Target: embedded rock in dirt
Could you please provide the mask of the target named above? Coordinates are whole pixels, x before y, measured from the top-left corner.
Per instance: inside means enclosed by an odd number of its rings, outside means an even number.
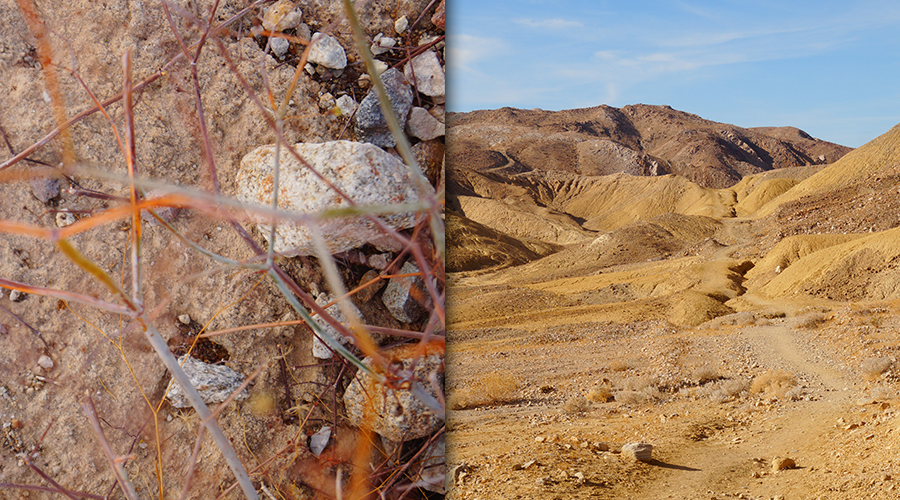
[[[445,78],[444,73],[437,55],[434,51],[428,50],[417,56],[412,60],[411,64],[407,64],[405,68],[404,73],[408,81],[414,83],[417,90],[423,94],[430,96],[443,96],[445,93]]]
[[[56,178],[34,178],[29,180],[33,195],[42,202],[46,204],[52,200],[59,197],[61,193],[60,181]]]
[[[363,100],[357,110],[355,128],[357,138],[361,141],[384,147],[392,147],[396,145],[395,139],[389,130],[387,122],[382,112],[376,92],[372,88]],[[395,69],[391,68],[380,75],[394,112],[400,123],[401,128],[405,127],[406,120],[412,106],[414,93],[412,87],[401,72]]]
[[[178,361],[205,403],[210,404],[217,404],[226,400],[244,381],[244,376],[227,366],[208,364],[186,355],[180,357]],[[167,397],[172,405],[177,408],[190,408],[191,404],[179,383],[173,378],[170,382]],[[246,389],[237,396],[236,400],[245,400],[248,396]]]
[[[332,69],[343,69],[347,64],[347,60],[345,51],[338,41],[329,35],[318,33],[313,36],[313,45],[309,52],[308,61]]]
[[[401,442],[426,436],[439,429],[443,424],[443,420],[434,414],[433,410],[408,389],[399,388],[392,389],[380,384],[360,370],[345,392],[344,399],[349,419],[355,425],[359,425],[364,421],[378,434],[392,441]],[[384,353],[385,358],[393,365],[400,365],[402,371],[410,369],[414,360],[416,360],[413,376],[415,383],[434,398],[437,398],[437,391],[443,391],[444,361],[442,353],[435,351],[418,358],[418,348],[414,346],[398,348]],[[374,366],[373,360],[367,357],[362,362],[368,366]],[[367,407],[373,414],[366,414]]]
[[[382,301],[394,317],[400,321],[408,323],[421,319],[433,306],[430,295],[426,290],[424,281],[421,276],[406,276],[391,278],[382,296]],[[412,262],[406,262],[400,270],[400,274],[412,274],[421,273],[418,267]]]
[[[316,171],[361,207],[418,202],[427,195],[412,178],[410,169],[399,160],[377,147],[368,144],[346,141],[333,141],[320,144],[297,143],[294,148]],[[363,217],[331,217],[307,223],[281,221],[276,230],[275,251],[291,256],[315,254],[316,250],[308,224],[316,224],[328,252],[334,254],[370,243],[381,249],[400,250],[398,242],[386,235],[371,221]],[[312,172],[283,150],[281,156],[279,207],[283,210],[305,215],[320,213],[325,210],[349,207],[349,202],[342,198]],[[244,157],[236,181],[239,200],[262,206],[271,205],[273,178],[274,145],[267,145],[256,149]],[[415,221],[414,213],[407,212],[384,215],[380,218],[393,229],[405,229],[413,226]],[[266,216],[258,216],[259,230],[265,238],[269,239],[271,229]]]
[[[796,468],[796,464],[794,460],[790,458],[782,457],[775,457],[772,461],[772,471],[775,472]]]
[[[635,443],[628,443],[622,446],[621,453],[623,457],[637,461],[648,462],[652,460],[652,445],[647,443],[641,443],[637,442]]]
[[[351,339],[346,337],[339,332],[331,325],[326,322],[322,317],[317,315],[313,319],[323,328],[323,334],[327,335],[344,345],[350,343]],[[319,359],[329,359],[333,357],[333,353],[322,340],[314,336],[312,351],[314,356]],[[345,324],[348,320],[341,309],[339,304],[335,303],[325,309],[327,313],[340,323]],[[316,299],[316,304],[323,306],[332,301],[332,296],[322,293]],[[360,311],[351,302],[350,305],[354,310],[357,317],[361,317]]]

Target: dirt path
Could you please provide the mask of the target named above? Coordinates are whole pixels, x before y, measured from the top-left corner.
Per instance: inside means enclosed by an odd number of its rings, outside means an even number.
[[[752,498],[771,498],[788,493],[804,495],[809,493],[807,484],[818,469],[811,464],[822,464],[837,421],[852,403],[853,383],[834,367],[835,362],[801,338],[803,334],[786,325],[748,327],[735,339],[761,367],[784,371],[793,375],[804,390],[803,400],[774,410],[762,411],[747,419],[738,420],[737,424],[711,439],[694,442],[690,441],[660,462],[662,472],[633,498],[661,499],[666,498],[711,498],[710,494],[748,495]],[[771,459],[776,456],[789,457],[796,462],[798,469],[771,473]]]

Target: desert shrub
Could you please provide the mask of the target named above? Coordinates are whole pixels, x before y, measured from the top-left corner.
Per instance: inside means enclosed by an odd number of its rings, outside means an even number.
[[[565,412],[570,414],[577,413],[582,413],[586,412],[591,409],[591,404],[585,397],[581,395],[577,395],[569,399],[564,403],[563,408]]]
[[[610,388],[603,386],[593,386],[589,391],[587,395],[587,399],[591,401],[596,402],[605,403],[613,400],[614,396],[612,391]]]
[[[707,364],[704,364],[695,368],[692,373],[692,379],[698,384],[704,384],[713,381],[718,380],[720,376],[716,368]]]
[[[811,330],[817,328],[821,326],[826,322],[826,318],[825,314],[819,312],[810,314],[802,319],[797,326],[800,328]]]
[[[708,398],[715,403],[723,403],[738,397],[743,393],[748,390],[749,386],[748,382],[738,377],[733,379],[724,379],[699,387],[690,388],[682,391],[680,395],[684,395],[702,399]]]
[[[630,369],[634,368],[634,360],[630,359],[617,359],[610,362],[609,369],[614,372],[619,372],[626,371]]]
[[[491,372],[480,376],[472,385],[457,389],[448,396],[449,408],[457,410],[508,403],[518,398],[518,392],[519,380],[511,374],[496,372]]]
[[[635,376],[631,377],[627,377],[621,380],[617,385],[623,390],[627,390],[640,392],[644,390],[645,388],[656,385],[656,378],[649,376]]]
[[[860,366],[860,370],[866,380],[872,381],[877,380],[880,376],[891,368],[893,363],[891,359],[887,357],[877,357],[875,358],[869,358],[863,361]]]
[[[624,390],[622,391],[617,391],[614,396],[615,396],[615,401],[625,404],[637,404],[642,403],[646,400],[646,396],[642,393],[637,391]]]
[[[753,379],[750,388],[750,393],[784,398],[789,390],[795,386],[795,379],[789,372],[782,370],[768,370]]]
[[[896,398],[897,395],[894,389],[887,385],[878,385],[870,390],[869,396],[874,400],[887,400]]]

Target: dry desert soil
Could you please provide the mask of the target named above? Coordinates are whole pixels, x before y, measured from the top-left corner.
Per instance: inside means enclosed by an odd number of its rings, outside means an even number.
[[[312,357],[313,333],[289,300],[309,300],[321,291],[337,295],[326,277],[325,264],[330,261],[366,325],[379,328],[372,348],[349,347],[355,357],[381,352],[392,371],[386,379],[412,378],[407,362],[444,349],[440,316],[397,319],[382,302],[383,286],[405,261],[427,262],[436,287],[441,287],[440,257],[425,217],[402,233],[412,241],[404,252],[384,253],[369,245],[336,256],[276,257],[275,263],[298,289],[280,288],[264,271],[254,245],[267,249],[266,239],[234,200],[241,158],[282,135],[284,144],[357,139],[350,118],[334,102],[347,95],[359,103],[372,87],[340,1],[301,1],[302,21],[276,34],[263,29],[276,1],[0,1],[0,164],[0,418],[0,499],[126,498],[110,462],[121,464],[139,498],[245,498],[210,431],[195,449],[202,423],[194,409],[173,407],[165,397],[171,376],[142,331],[156,330],[178,356],[195,344],[192,356],[254,378],[244,400],[230,403],[215,418],[262,499],[332,498],[352,490],[351,484],[392,497],[437,498],[440,484],[423,471],[442,464],[442,424],[400,445],[363,431],[345,409],[343,395],[358,369],[338,355],[325,360]],[[369,43],[380,33],[394,36],[398,46],[377,56],[386,65],[400,65],[422,41],[443,58],[443,24],[431,22],[440,1],[393,0],[359,3],[361,24]],[[137,184],[148,194],[160,186],[182,193],[181,211],[171,218],[160,200],[151,206],[170,221],[167,229],[146,212],[139,226],[120,207],[129,206],[130,184],[124,151],[128,129],[134,130]],[[299,64],[311,33],[329,31],[347,55],[344,70]],[[123,54],[132,53],[134,127],[128,127],[123,101]],[[443,154],[443,138],[412,142],[424,148],[430,176],[435,185]],[[440,115],[443,100],[416,93],[415,104]],[[417,343],[427,330],[434,340],[420,351],[389,350],[401,344]],[[282,56],[275,54],[268,42],[280,35],[289,41]],[[273,127],[274,110],[285,102],[283,129]],[[67,133],[40,142],[68,117]],[[12,157],[34,145],[27,158],[5,169]],[[139,260],[131,257],[138,226],[141,231]],[[406,16],[404,35],[395,34],[395,21]],[[109,115],[86,112],[95,107],[94,95]],[[309,443],[328,445],[314,453]],[[97,415],[92,426],[89,398]],[[104,450],[98,427],[111,448]]]
[[[679,124],[690,132],[666,129],[650,115],[684,116],[667,108],[646,110],[614,126],[584,116],[618,116],[615,109],[593,108],[558,117],[539,110],[502,110],[516,120],[450,119],[450,158],[470,157],[472,168],[454,164],[448,175],[448,287],[448,480],[451,498],[811,499],[896,498],[899,490],[900,363],[900,294],[898,192],[900,188],[900,125],[854,151],[832,149],[836,145],[808,142],[806,148],[831,148],[823,160],[765,167],[723,187],[714,163],[691,182],[682,175],[626,171],[599,176],[570,166],[584,164],[576,146],[568,168],[531,168],[513,140],[527,133],[543,134],[535,122],[554,123],[556,144],[564,142],[566,123],[579,122],[578,130],[632,130],[631,143],[603,146],[620,151],[623,165],[653,159],[660,165],[677,144],[651,141],[657,136],[718,136],[724,140],[695,144],[694,157],[713,158],[729,137],[738,136],[760,158],[763,140],[724,124]],[[638,462],[624,445],[637,442],[652,444],[652,458]],[[453,151],[457,133],[469,139],[467,152]],[[692,164],[670,156],[666,164],[685,172]],[[781,133],[780,147],[798,152]],[[477,142],[479,126],[486,141]]]

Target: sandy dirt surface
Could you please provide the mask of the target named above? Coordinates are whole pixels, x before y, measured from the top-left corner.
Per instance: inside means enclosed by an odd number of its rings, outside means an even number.
[[[114,476],[82,407],[89,394],[115,455],[129,456],[126,467],[140,498],[173,498],[181,494],[200,422],[193,409],[177,409],[162,401],[170,377],[143,336],[124,316],[59,296],[13,295],[3,289],[0,307],[0,498],[58,498],[59,494],[9,485],[53,488],[41,473],[72,491],[121,499]],[[331,497],[340,468],[346,481],[360,433],[346,419],[341,396],[356,370],[345,362],[316,360],[311,354],[312,332],[299,319],[274,283],[255,270],[211,260],[161,226],[144,223],[142,245],[143,300],[150,322],[177,351],[194,342],[198,333],[266,323],[278,325],[216,335],[195,347],[208,361],[224,364],[246,376],[261,368],[246,401],[230,406],[217,418],[262,494],[282,498]],[[1,162],[39,141],[56,126],[54,104],[70,118],[94,105],[84,85],[103,101],[122,91],[122,53],[132,49],[135,86],[152,78],[134,94],[137,175],[201,194],[211,194],[214,183],[199,123],[191,65],[178,58],[181,49],[159,2],[37,2],[38,19],[47,27],[53,65],[42,64],[40,45],[15,1],[0,0],[0,118],[4,139]],[[58,136],[7,171],[0,187],[0,218],[5,226],[0,241],[0,278],[79,294],[114,303],[119,298],[69,259],[54,242],[9,229],[11,224],[53,229],[94,217],[128,197],[126,164],[108,120],[96,112],[72,125],[68,139]],[[231,23],[216,37],[209,38],[196,67],[218,186],[224,196],[232,197],[239,160],[253,148],[275,142],[275,134],[250,92],[264,105],[284,97],[304,47],[299,27],[284,59],[265,52],[267,36],[254,36],[268,2],[225,1],[211,17],[214,24]],[[370,87],[359,77],[365,70],[338,2],[312,2],[302,3],[303,21],[314,32],[328,29],[346,50],[349,64],[343,72],[302,72],[287,111],[283,133],[287,143],[354,139],[348,116],[335,112],[334,99],[347,94],[360,102]],[[131,222],[118,217],[69,238],[70,245],[131,293]],[[221,213],[184,209],[171,223],[178,235],[221,257],[241,261],[256,255]],[[362,4],[361,18],[367,37],[394,33],[394,21],[402,16],[419,23],[400,40],[400,47],[415,47],[421,39],[444,35],[430,20],[435,8],[427,2],[400,0]],[[188,498],[213,498],[233,485],[234,477],[208,435],[199,450]],[[371,455],[397,485],[415,481],[415,466],[399,477],[392,468],[430,443],[427,437],[388,450],[376,437]],[[278,264],[307,294],[330,291],[317,258],[280,258]],[[367,324],[402,331],[423,331],[426,319],[402,324],[383,306],[379,285],[367,299],[353,298]],[[190,46],[203,32],[191,16],[209,19],[211,2],[171,2],[174,26]],[[377,250],[366,247],[338,257],[337,271],[348,289],[355,289],[371,268],[364,259]],[[69,143],[79,169],[60,180],[58,192],[41,200],[46,187],[35,172],[51,173],[65,158]],[[307,439],[325,425],[333,427],[331,446],[318,458],[309,451]],[[107,106],[110,117],[124,137],[122,104]],[[428,254],[430,235],[422,224],[415,236]],[[377,286],[408,257],[403,255],[396,266],[375,272]],[[379,57],[390,65],[402,60],[405,48]],[[244,219],[252,240],[264,246],[263,236]],[[405,338],[381,335],[383,346],[403,342]],[[59,82],[56,89],[46,81],[51,66]],[[417,106],[437,106],[421,94]],[[228,498],[241,498],[239,489]]]
[[[458,273],[451,276],[448,309],[451,324],[448,363],[448,399],[452,412],[449,437],[452,498],[617,498],[648,499],[896,498],[898,463],[895,457],[897,414],[897,327],[896,302],[839,302],[803,297],[773,299],[749,294],[740,285],[729,304],[741,309],[690,326],[676,324],[693,316],[677,312],[677,295],[634,301],[642,275],[661,288],[664,272],[646,270],[664,261],[605,268],[597,276],[620,273],[610,280],[626,283],[606,291],[606,304],[583,305],[585,297],[603,292],[587,277],[545,281],[535,278],[540,262],[495,273]],[[668,268],[675,281],[695,277],[694,290],[727,294],[721,263],[752,256],[761,231],[770,223],[724,219],[713,239],[729,244],[692,246],[688,252],[698,261],[687,265],[687,275],[677,271],[679,257],[673,256]],[[653,445],[651,462],[638,462],[620,453],[623,444],[640,441]],[[791,458],[795,466],[776,471],[773,460]],[[691,308],[704,305],[694,299],[684,302]]]

